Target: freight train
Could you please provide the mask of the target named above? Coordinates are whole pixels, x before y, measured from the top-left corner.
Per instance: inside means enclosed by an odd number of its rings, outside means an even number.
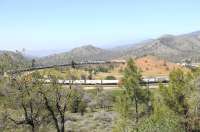
[[[67,85],[73,84],[82,85],[116,85],[120,84],[120,81],[118,80],[58,80],[57,83]],[[154,77],[152,78],[144,78],[141,80],[141,84],[146,84],[150,83],[148,84],[157,83],[168,83],[169,81],[168,77]],[[48,83],[52,82],[51,81],[50,79],[47,79],[43,82]]]

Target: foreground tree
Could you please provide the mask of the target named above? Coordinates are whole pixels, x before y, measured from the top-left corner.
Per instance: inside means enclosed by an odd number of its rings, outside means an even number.
[[[131,131],[134,126],[131,125],[131,119],[130,121],[131,112],[130,107],[131,109],[131,103],[129,98],[126,94],[126,92],[124,92],[123,95],[119,96],[117,99],[117,104],[116,102],[114,109],[115,107],[115,111],[119,113],[119,115],[117,119],[113,128],[113,132],[127,132]]]
[[[163,103],[162,97],[156,96],[154,96],[154,100],[152,106],[153,104],[153,110],[151,115],[146,118],[145,119],[145,120],[139,123],[139,132],[183,132],[184,130],[184,129],[180,123],[180,119],[178,115],[177,115],[171,110]]]
[[[192,72],[194,76],[194,89],[191,95],[191,97],[189,101],[188,101],[190,105],[190,118],[189,122],[192,129],[192,130],[196,132],[196,131],[200,131],[200,68],[195,68],[197,69],[192,69]]]
[[[50,116],[50,117],[54,124],[57,131],[58,132],[64,132],[65,130],[65,124],[64,126],[65,120],[65,113],[67,110],[67,106],[69,101],[68,101],[71,95],[71,94],[68,90],[64,89],[61,85],[57,83],[57,79],[56,77],[52,77],[51,80],[51,84],[41,87],[38,92],[43,99],[43,104],[46,110]]]
[[[45,111],[47,112],[50,117],[50,122],[52,120],[57,132],[64,132],[65,130],[65,122],[66,112],[68,111],[76,113],[79,112],[83,115],[85,111],[86,105],[82,99],[83,95],[83,93],[77,89],[76,88],[70,89],[72,88],[68,89],[67,88],[62,86],[62,84],[56,82],[60,79],[55,76],[51,76],[50,80],[51,83],[47,85],[42,85],[44,86],[39,89],[39,92],[38,92],[43,99],[43,106],[45,107]]]
[[[125,91],[128,96],[131,100],[132,102],[135,106],[135,115],[136,113],[135,120],[137,124],[139,120],[139,104],[142,103],[146,103],[147,101],[147,90],[142,89],[141,85],[140,84],[142,77],[140,69],[137,67],[132,59],[131,58],[128,62],[127,66],[124,71],[124,76],[122,82],[122,87],[125,88]]]
[[[78,111],[83,115],[85,111],[86,104],[83,100],[84,93],[78,89],[74,88],[72,89],[68,89],[62,86],[62,84],[58,83],[59,78],[54,76],[50,76],[50,84],[44,84],[43,80],[43,76],[36,72],[26,75],[18,76],[14,78],[8,78],[3,81],[5,85],[0,85],[1,87],[0,95],[4,100],[0,100],[0,106],[6,109],[0,112],[0,123],[3,125],[1,129],[5,130],[12,127],[16,128],[20,131],[27,131],[29,130],[33,132],[39,131],[43,129],[47,126],[50,127],[53,125],[58,132],[64,132],[65,130],[66,112],[68,111],[77,113]],[[5,121],[2,124],[1,121]],[[12,130],[14,129],[9,129]]]
[[[69,106],[68,104],[68,110],[73,113],[79,113],[80,111],[81,115],[85,115],[84,114],[86,107],[86,103],[83,99],[84,95],[84,91],[79,87],[81,86],[75,86],[77,87],[72,87],[74,88],[70,90],[71,92],[71,96],[69,100],[68,99],[69,104],[68,102]]]
[[[33,83],[33,79],[34,80],[31,76],[23,76],[25,77],[20,77],[10,80],[9,84],[5,90],[7,91],[6,100],[6,102],[4,102],[4,106],[6,106],[9,121],[13,122],[17,127],[22,126],[27,126],[31,128],[30,130],[33,132],[38,131],[39,126],[40,126],[43,121],[42,112],[43,108],[41,102],[42,104],[42,98],[40,98],[39,93],[38,95],[37,89],[40,84],[39,81],[37,83]],[[9,89],[7,88],[10,87]],[[20,114],[21,116],[18,115]]]
[[[185,130],[185,131],[189,132],[191,131],[191,127],[189,121],[189,114],[190,106],[188,102],[188,98],[189,99],[193,88],[194,88],[192,79],[193,79],[192,75],[189,73],[185,73],[180,69],[176,69],[170,73],[170,82],[168,87],[160,86],[161,92],[163,96],[165,104],[173,111],[177,114],[182,118],[183,118],[183,123]]]
[[[135,123],[136,124],[132,125],[135,130],[138,131],[138,128],[139,118],[142,117],[141,113],[139,110],[139,104],[147,103],[148,101],[148,94],[147,90],[142,89],[142,88],[140,84],[142,76],[141,73],[140,68],[139,70],[132,59],[131,58],[128,62],[126,67],[124,71],[124,76],[122,80],[122,88],[124,88],[124,94],[119,99],[119,105],[122,105],[122,109],[119,111],[120,113],[124,118],[125,119],[127,119],[127,114],[124,113],[130,113],[127,111],[131,109],[128,107],[132,107],[133,104],[134,106],[134,110],[136,111],[130,111],[135,119]],[[126,107],[123,106],[123,104],[126,104]],[[128,116],[129,118],[132,116]],[[122,103],[123,102],[125,103]],[[129,105],[131,106],[128,106]]]

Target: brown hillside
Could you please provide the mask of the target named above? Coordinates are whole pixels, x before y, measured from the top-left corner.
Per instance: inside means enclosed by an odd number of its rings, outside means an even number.
[[[180,68],[182,67],[178,65],[174,63],[173,63],[163,60],[161,60],[153,56],[144,56],[146,57],[139,58],[135,60],[136,64],[142,71],[144,76],[148,76],[163,75],[168,75],[170,72],[171,71],[175,68]]]

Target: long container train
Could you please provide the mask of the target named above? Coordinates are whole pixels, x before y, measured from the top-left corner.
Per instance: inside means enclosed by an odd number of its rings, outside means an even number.
[[[57,83],[67,85],[71,84],[84,85],[116,85],[120,84],[120,81],[118,80],[58,80]],[[141,84],[146,84],[150,83],[148,84],[155,83],[168,83],[169,81],[170,80],[166,77],[156,77],[152,78],[144,78],[141,80]],[[51,81],[50,79],[47,79],[43,82],[48,83],[52,82]]]

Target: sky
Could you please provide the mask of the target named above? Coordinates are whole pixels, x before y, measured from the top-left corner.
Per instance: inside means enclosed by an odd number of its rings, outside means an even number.
[[[24,48],[28,50],[61,50],[65,49],[67,50],[78,46],[91,44],[100,47],[113,47],[119,45],[135,43],[146,39],[155,38],[167,34],[182,34],[200,30],[200,0],[0,0],[0,46],[1,50],[20,50]]]

